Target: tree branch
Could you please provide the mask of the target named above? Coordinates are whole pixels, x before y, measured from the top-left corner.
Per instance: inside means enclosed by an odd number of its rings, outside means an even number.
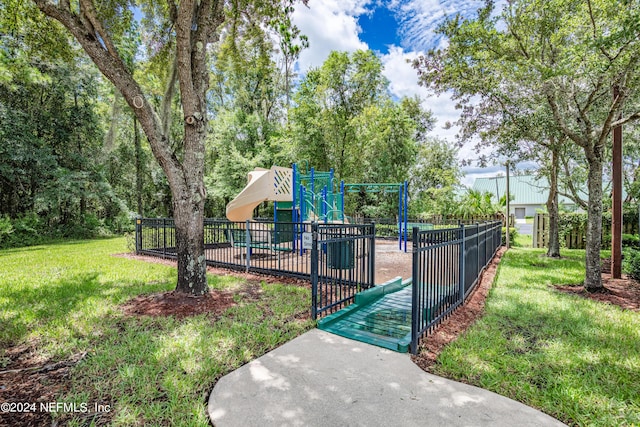
[[[38,8],[46,15],[58,21],[70,31],[106,78],[111,81],[121,93],[140,121],[149,140],[152,151],[168,175],[175,174],[179,168],[179,162],[175,158],[162,132],[162,127],[159,119],[140,87],[124,64],[121,58],[112,56],[95,36],[95,32],[91,28],[87,28],[79,16],[66,9],[57,7],[48,0],[33,0]]]
[[[118,52],[113,44],[109,35],[105,30],[99,19],[97,19],[97,15],[92,0],[79,0],[82,7],[82,14],[88,20],[92,27],[99,37],[99,41],[102,41],[105,47],[114,58],[120,59]]]
[[[589,15],[592,27],[593,33],[593,40],[596,41],[597,37],[597,27],[595,19],[593,12],[591,0],[588,0],[587,2],[589,13]],[[599,49],[603,55],[608,58],[610,62],[613,61],[613,57],[611,57],[607,51],[606,51],[602,45],[599,45]]]
[[[638,120],[640,120],[640,112],[636,112],[622,119],[615,121],[611,123],[611,127],[616,127],[631,122]]]
[[[160,119],[162,124],[162,131],[165,136],[169,139],[169,132],[171,120],[171,105],[175,91],[175,88],[178,74],[177,71],[177,61],[174,56],[171,67],[171,71],[169,79],[163,98],[161,106],[161,115]]]
[[[573,141],[578,145],[584,148],[586,144],[579,135],[569,129],[565,120],[562,114],[560,113],[553,89],[552,88],[553,83],[549,81],[545,81],[543,85],[543,90],[547,99],[547,101],[552,111],[554,118],[558,124],[560,129],[567,137]]]
[[[586,210],[588,209],[588,205],[578,194],[578,192],[573,182],[570,178],[571,176],[571,172],[567,161],[565,157],[561,155],[563,167],[566,177],[568,178],[565,183],[570,192],[570,195],[564,192],[558,191],[558,194],[562,195],[569,198]]]

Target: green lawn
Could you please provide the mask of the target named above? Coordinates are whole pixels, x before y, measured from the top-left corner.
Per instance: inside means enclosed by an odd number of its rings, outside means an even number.
[[[14,344],[31,343],[45,362],[62,360],[85,351],[88,355],[72,370],[70,394],[58,397],[60,401],[109,405],[112,409],[112,425],[146,425],[207,426],[206,398],[218,378],[311,328],[312,321],[296,320],[310,308],[310,291],[300,287],[261,283],[262,295],[259,300],[249,299],[238,292],[235,299],[238,303],[217,320],[204,315],[178,320],[173,318],[127,317],[118,309],[120,304],[137,295],[174,289],[176,277],[175,268],[114,257],[110,254],[127,252],[124,238],[106,240],[84,241],[0,251],[0,369],[7,364],[5,350]],[[209,281],[211,288],[241,291],[248,284],[230,276],[210,276]],[[78,417],[69,425],[86,425],[87,417]]]
[[[545,259],[543,250],[513,248],[502,259],[496,280],[488,298],[484,317],[454,343],[445,348],[434,368],[434,373],[482,387],[540,409],[566,423],[577,425],[640,425],[640,313],[558,292],[551,287],[555,284],[580,284],[584,278],[584,250],[563,250],[564,260]]]

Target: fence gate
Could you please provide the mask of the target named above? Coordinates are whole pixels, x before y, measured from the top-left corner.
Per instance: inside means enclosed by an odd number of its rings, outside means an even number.
[[[322,224],[312,223],[311,248],[312,314],[313,318],[334,312],[352,303],[356,294],[375,285],[375,224]]]

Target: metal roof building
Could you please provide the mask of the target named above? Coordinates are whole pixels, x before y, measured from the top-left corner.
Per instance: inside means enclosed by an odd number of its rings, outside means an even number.
[[[544,209],[546,204],[549,192],[549,186],[548,181],[544,178],[540,178],[530,175],[524,175],[522,176],[510,176],[510,192],[511,196],[510,207],[511,213],[515,215],[517,219],[521,219],[535,215],[537,209]],[[494,201],[497,202],[504,196],[506,189],[506,176],[495,176],[497,177],[477,178],[474,183],[472,189],[483,193],[487,192],[491,194]],[[575,208],[575,203],[569,199],[563,196],[559,196],[559,203],[569,208]]]

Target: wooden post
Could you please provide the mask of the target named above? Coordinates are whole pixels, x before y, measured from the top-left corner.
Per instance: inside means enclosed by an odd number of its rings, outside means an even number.
[[[509,249],[510,245],[510,204],[509,197],[510,199],[509,184],[509,162],[506,162],[506,191],[505,195],[506,199],[506,216],[507,220],[506,233],[506,248]]]

